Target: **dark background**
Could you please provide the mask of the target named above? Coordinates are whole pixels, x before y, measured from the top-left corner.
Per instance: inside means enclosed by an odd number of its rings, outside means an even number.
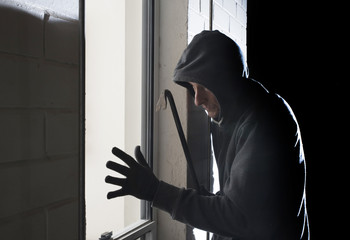
[[[247,53],[248,64],[251,77],[261,82],[271,91],[278,93],[291,105],[300,125],[307,166],[307,205],[309,214],[311,239],[341,239],[348,235],[341,232],[347,231],[347,215],[345,211],[346,200],[344,199],[349,191],[345,180],[348,173],[347,163],[350,158],[345,153],[348,146],[348,129],[346,120],[348,112],[347,97],[347,74],[342,73],[347,60],[342,40],[347,33],[346,28],[341,25],[345,23],[342,19],[342,9],[347,7],[334,2],[317,1],[290,1],[272,0],[268,1],[254,0],[248,0]]]

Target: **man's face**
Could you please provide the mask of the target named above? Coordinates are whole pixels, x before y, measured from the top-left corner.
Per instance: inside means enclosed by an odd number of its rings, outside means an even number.
[[[220,112],[220,106],[215,96],[210,90],[199,84],[192,82],[190,82],[194,90],[195,94],[195,100],[194,102],[196,106],[200,106],[205,109],[209,117],[214,118],[218,117],[218,116]]]

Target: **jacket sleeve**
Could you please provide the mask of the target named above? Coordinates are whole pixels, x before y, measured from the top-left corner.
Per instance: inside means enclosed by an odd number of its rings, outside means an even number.
[[[169,213],[172,217],[174,219],[197,228],[221,235],[231,237],[236,236],[238,237],[242,235],[246,226],[246,221],[242,213],[236,205],[227,197],[223,195],[204,196],[199,194],[197,190],[179,188],[164,182],[160,182],[159,186],[153,201],[153,206]]]
[[[248,123],[240,128],[236,135],[232,137],[229,150],[234,159],[229,171],[229,175],[222,189],[222,194],[214,196],[202,196],[194,189],[181,189],[161,181],[152,205],[169,213],[174,219],[200,229],[224,236],[246,239],[254,239],[258,236],[266,239],[277,231],[283,225],[282,221],[286,216],[285,205],[289,187],[286,185],[289,166],[284,163],[290,161],[286,158],[290,153],[285,150],[285,142],[281,140],[277,134],[265,125],[254,123]]]
[[[242,160],[247,161],[244,157],[248,157],[241,152],[252,151],[249,141],[254,136],[254,129],[251,127],[245,129],[237,136],[232,136],[231,143],[228,152],[237,150],[239,154],[232,154],[232,157],[236,158],[235,155],[244,155],[243,159],[237,159],[231,160],[234,162],[239,161],[239,165],[232,164],[229,176],[223,187],[220,195],[210,196],[202,196],[196,190],[190,189],[181,189],[161,181],[153,202],[153,206],[165,211],[169,213],[174,219],[197,228],[211,232],[222,236],[233,237],[240,239],[245,239],[249,233],[249,215],[246,211],[250,207],[245,203],[253,202],[248,199],[242,199],[248,197],[242,190],[242,185],[246,180],[247,176],[243,165]],[[248,196],[253,198],[256,196]]]

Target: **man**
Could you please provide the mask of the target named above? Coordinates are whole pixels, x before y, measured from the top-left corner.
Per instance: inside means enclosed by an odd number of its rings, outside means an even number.
[[[122,186],[120,190],[108,193],[108,199],[129,194],[152,202],[153,206],[169,213],[174,219],[198,228],[214,233],[213,240],[234,239],[277,239],[308,239],[308,223],[306,207],[305,182],[305,162],[299,128],[291,108],[279,95],[268,92],[260,83],[248,78],[247,68],[238,45],[229,38],[217,31],[204,31],[195,37],[185,50],[175,70],[174,81],[178,84],[187,88],[194,97],[195,104],[202,107],[212,119],[211,129],[214,151],[219,173],[220,190],[216,195],[189,189],[181,189],[158,180],[148,167],[138,146],[134,154],[139,163],[117,148],[113,148],[113,153],[127,163],[129,167],[124,167],[111,161],[107,163],[107,167],[125,175],[127,179],[122,179],[106,176],[106,182]]]

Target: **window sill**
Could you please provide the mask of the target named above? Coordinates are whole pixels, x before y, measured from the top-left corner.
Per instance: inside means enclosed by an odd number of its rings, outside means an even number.
[[[143,236],[147,233],[152,231],[155,230],[156,225],[155,221],[147,220],[142,220],[138,222],[129,226],[123,230],[123,231],[112,237],[113,240],[134,240]]]

